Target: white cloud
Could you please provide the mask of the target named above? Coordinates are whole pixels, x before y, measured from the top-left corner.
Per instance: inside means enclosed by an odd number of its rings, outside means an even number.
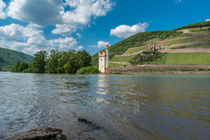
[[[67,25],[63,24],[65,25],[59,24],[57,24],[55,29],[53,30],[52,31],[53,34],[62,34],[64,36],[70,35],[72,33],[76,31],[76,26],[71,25]]]
[[[49,42],[52,47],[53,48],[65,51],[72,49],[78,49],[78,43],[74,38],[70,37],[65,37],[67,38],[60,38],[52,40],[49,41]]]
[[[56,24],[56,29],[52,31],[52,33],[59,34],[66,34],[66,32],[75,32],[80,25],[81,28],[81,25],[86,25],[90,22],[91,18],[96,18],[101,16],[105,16],[108,11],[110,11],[113,5],[113,3],[109,0],[66,0],[66,4],[65,2],[64,5],[69,7],[74,10],[65,11],[67,12],[62,12],[62,20],[65,27],[66,28],[62,28],[57,25]],[[55,30],[59,30],[60,31],[56,33]]]
[[[61,50],[65,50],[76,49],[74,50],[82,49],[82,45],[78,47],[78,43],[75,39],[71,37],[61,38],[50,40],[46,40],[41,29],[41,27],[34,24],[30,24],[25,27],[21,25],[15,24],[11,24],[9,25],[0,27],[0,47],[7,48],[15,50],[24,52],[25,53],[30,54],[32,55],[38,51],[42,50],[46,50],[48,52],[53,48]]]
[[[96,18],[100,16],[105,16],[107,12],[111,10],[113,3],[109,0],[64,0],[66,1],[60,0],[14,0],[9,3],[9,5],[7,9],[7,15],[15,19],[31,23],[33,23],[41,25],[56,25],[56,29],[55,29],[51,32],[54,34],[60,34],[64,35],[69,34],[76,31],[78,27],[81,27],[81,25],[86,25],[90,22],[92,18]]]
[[[132,26],[125,25],[121,25],[115,28],[116,29],[111,29],[111,30],[110,34],[116,36],[120,38],[126,38],[131,36],[137,33],[141,32],[145,32],[146,28],[150,27],[149,26],[149,24],[145,22],[144,23],[140,23]]]
[[[206,19],[205,21],[208,22],[206,21],[210,21],[210,19]]]
[[[108,11],[111,10],[113,4],[112,3],[110,0],[66,0],[66,3],[64,3],[75,10],[65,12],[63,15],[63,19],[65,23],[70,24],[86,24],[90,21],[91,17],[105,16]]]
[[[29,25],[25,27],[17,24],[11,24],[9,25],[0,27],[0,42],[1,40],[0,47],[2,47],[7,48],[19,51],[22,51],[29,54],[32,54],[39,50],[43,49],[47,49],[47,42],[42,33],[43,33],[39,28],[39,27],[33,24],[29,24]]]
[[[3,38],[12,40],[21,41],[27,40],[28,38],[35,37],[39,36],[42,37],[42,32],[43,31],[39,30],[39,27],[33,24],[30,24],[26,27],[22,26],[18,24],[11,24],[9,25],[8,25],[0,27],[0,37]]]
[[[46,25],[60,23],[61,21],[61,13],[63,9],[62,4],[63,4],[61,0],[14,0],[10,2],[8,7],[7,10],[7,15],[15,19],[23,21],[37,24],[42,25]]]
[[[97,46],[99,48],[105,47],[106,45],[110,45],[109,42],[102,41],[98,41]]]
[[[0,19],[5,19],[6,18],[6,14],[4,10],[6,6],[6,4],[2,1],[4,0],[0,0]]]
[[[2,0],[0,0],[0,18],[6,18],[6,16],[10,17],[14,19],[28,23],[27,26],[16,24],[12,24],[0,27],[0,47],[8,48],[24,52],[28,54],[33,54],[40,50],[45,50],[49,52],[51,48],[56,48],[61,50],[65,50],[74,49],[79,50],[83,48],[83,46],[79,46],[77,40],[70,35],[86,25],[90,25],[92,20],[98,18],[96,17],[104,16],[111,10],[113,6],[113,2],[110,0],[11,0],[7,6]],[[53,25],[56,27],[50,32],[53,34],[61,35],[64,37],[47,40],[44,35],[42,26],[43,27],[49,25]],[[77,33],[78,38],[81,38],[81,34]]]

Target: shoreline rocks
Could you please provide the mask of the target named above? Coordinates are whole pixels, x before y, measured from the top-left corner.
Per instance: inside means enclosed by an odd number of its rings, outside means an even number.
[[[48,127],[40,127],[29,131],[17,134],[12,137],[11,137],[6,140],[66,140],[66,136],[63,133],[61,129],[52,128]],[[101,127],[89,120],[84,118],[78,118],[78,122],[79,122],[85,125],[85,131],[83,131],[80,133],[78,133],[79,137],[82,139],[95,139],[86,134],[87,133],[96,130],[101,129]]]
[[[42,127],[38,128],[22,133],[16,135],[12,137],[7,139],[8,140],[65,140],[66,138],[66,137],[63,133],[61,129],[52,128],[48,127]]]
[[[78,120],[79,122],[84,123],[90,127],[92,127],[94,129],[100,129],[100,127],[94,123],[84,118],[78,118]]]

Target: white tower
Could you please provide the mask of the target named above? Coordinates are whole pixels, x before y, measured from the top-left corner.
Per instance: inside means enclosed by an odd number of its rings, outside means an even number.
[[[106,45],[106,70],[108,70],[109,66],[109,52],[108,51],[109,45]]]
[[[109,61],[109,56],[108,51],[109,45],[106,45],[106,50],[104,50],[98,53],[99,57],[99,72],[104,73],[109,73],[108,65]]]

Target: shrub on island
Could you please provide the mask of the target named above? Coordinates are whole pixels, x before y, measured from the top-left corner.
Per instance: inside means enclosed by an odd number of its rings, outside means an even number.
[[[99,73],[98,68],[97,66],[90,66],[86,67],[83,67],[78,70],[76,74],[94,74]]]

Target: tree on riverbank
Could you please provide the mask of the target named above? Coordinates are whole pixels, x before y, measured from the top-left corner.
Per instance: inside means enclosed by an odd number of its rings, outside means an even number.
[[[45,51],[40,51],[35,54],[34,55],[34,59],[32,67],[33,65],[33,71],[36,73],[44,73],[45,72],[45,68],[47,60],[47,52]]]
[[[22,72],[29,67],[28,64],[29,63],[23,62],[19,62],[13,66],[11,70],[11,72]]]
[[[61,59],[60,60],[62,53],[57,50],[53,50],[55,49],[51,50],[51,51],[46,67],[46,71],[49,73],[55,73],[62,72],[64,71],[59,71],[60,67],[60,63]]]
[[[51,50],[50,54],[48,55],[46,51],[40,51],[35,54],[34,55],[34,61],[30,64],[25,63],[18,63],[13,66],[12,72],[22,72],[41,73],[56,73],[61,74],[59,73],[75,74],[80,68],[87,67],[91,66],[91,58],[90,54],[85,51],[86,50],[76,52],[75,50],[71,50],[67,52],[65,51],[60,52],[62,51],[54,50],[55,49]],[[24,65],[25,67],[21,66]],[[26,64],[27,64],[27,68],[26,65]]]

